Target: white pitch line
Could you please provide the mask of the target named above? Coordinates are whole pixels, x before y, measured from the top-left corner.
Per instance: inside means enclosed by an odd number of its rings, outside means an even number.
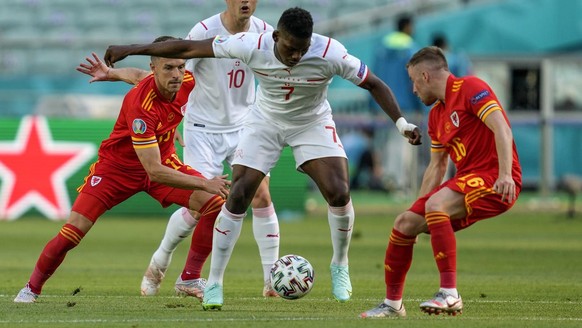
[[[531,304],[565,304],[582,305],[582,301],[553,301],[541,300],[537,301],[531,300],[498,300],[476,299],[463,299],[463,303],[488,303],[511,304],[522,304],[526,303]],[[73,299],[115,299],[132,297],[142,299],[145,297],[139,295],[133,296],[129,296],[111,295],[107,296],[101,295],[69,295],[65,296],[59,295],[42,295],[40,299],[49,298],[59,298],[68,300]],[[237,297],[232,299],[247,301],[264,301],[265,297]],[[379,297],[374,299],[368,298],[353,298],[352,296],[351,301],[372,302],[379,302],[383,300]],[[156,299],[177,300],[184,300],[184,297],[176,296],[155,296]],[[332,298],[317,298],[315,299],[309,299],[310,302],[329,302]],[[427,299],[406,299],[405,297],[404,302],[422,302]],[[0,298],[12,298],[16,296],[14,295],[0,294]],[[196,301],[193,297],[191,301]]]
[[[336,322],[338,318],[332,317],[295,317],[263,318],[254,317],[250,318],[203,318],[194,317],[190,318],[168,319],[161,318],[159,319],[145,319],[141,318],[131,319],[109,320],[98,319],[70,320],[0,320],[0,324],[30,323],[45,324],[65,323],[70,324],[97,323],[133,323],[144,322],[155,323],[184,322],[238,322],[245,321],[249,322],[266,321],[331,321]],[[510,320],[528,322],[534,321],[539,322],[555,322],[559,321],[566,322],[582,322],[582,318],[560,318],[538,317],[513,317],[509,318],[487,318],[486,321],[498,321],[502,322]],[[462,316],[462,320],[481,321],[486,320],[482,318]],[[407,319],[412,320],[434,320],[429,316]],[[354,318],[344,318],[341,320],[365,321],[355,315]]]

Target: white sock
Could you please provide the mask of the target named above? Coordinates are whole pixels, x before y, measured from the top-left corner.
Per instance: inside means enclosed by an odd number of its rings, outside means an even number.
[[[279,225],[277,216],[272,202],[270,205],[264,208],[252,208],[253,218],[253,233],[259,249],[265,282],[270,280],[270,271],[273,264],[277,261],[279,254],[279,245],[280,241],[279,234]]]
[[[165,233],[160,245],[153,255],[151,261],[155,261],[157,265],[163,268],[167,268],[171,261],[172,255],[180,242],[191,234],[198,221],[198,220],[194,218],[186,208],[180,208],[171,215],[167,225]]]
[[[242,214],[234,214],[229,212],[223,204],[222,209],[217,218],[213,232],[213,240],[209,276],[207,286],[210,286],[215,283],[223,285],[223,279],[225,270],[233,250],[234,246],[240,235],[242,228],[243,219],[246,214],[246,212]]]
[[[396,310],[400,310],[402,305],[402,299],[398,300],[390,300],[386,298],[383,302]]]
[[[328,220],[330,228],[332,241],[333,251],[332,264],[344,266],[348,266],[348,254],[349,246],[353,229],[353,225],[355,216],[351,200],[344,207],[334,207],[328,206]]]
[[[449,295],[454,296],[452,297],[458,298],[459,296],[458,292],[456,288],[441,288],[443,287],[439,288],[439,291],[444,292]]]

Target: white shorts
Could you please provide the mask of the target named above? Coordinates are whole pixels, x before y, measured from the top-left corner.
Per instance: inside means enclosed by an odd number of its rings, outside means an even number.
[[[184,141],[185,145],[184,152],[184,163],[190,166],[201,173],[205,177],[209,179],[223,174],[224,170],[224,161],[228,165],[232,165],[233,156],[242,133],[242,129],[237,131],[225,133],[212,133],[196,130],[185,130],[184,135]]]
[[[296,164],[296,168],[300,171],[300,166],[307,161],[319,158],[330,157],[347,157],[337,133],[331,114],[306,125],[296,126],[287,126],[265,117],[254,108],[248,116],[232,163],[246,166],[264,172],[269,172],[276,164],[284,147],[289,145],[292,149]]]

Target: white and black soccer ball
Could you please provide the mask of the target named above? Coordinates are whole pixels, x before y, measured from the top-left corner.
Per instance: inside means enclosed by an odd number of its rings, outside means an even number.
[[[310,292],[313,286],[314,280],[314,269],[308,260],[298,255],[289,254],[281,257],[275,262],[271,269],[271,282],[273,288],[282,298],[292,300],[301,298]]]

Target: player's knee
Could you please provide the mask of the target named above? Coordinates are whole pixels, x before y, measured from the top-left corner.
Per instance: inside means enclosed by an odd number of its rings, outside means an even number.
[[[348,188],[344,189],[346,190],[339,190],[336,192],[332,192],[328,193],[326,197],[325,197],[329,205],[333,207],[340,207],[344,206],[348,204],[350,200],[350,196]]]
[[[419,215],[409,211],[405,211],[397,216],[394,222],[394,229],[408,236],[416,236],[421,233],[428,231],[425,221],[423,217]]]
[[[318,185],[323,196],[326,201],[330,206],[335,207],[340,207],[344,206],[348,204],[350,200],[350,196],[349,181],[337,178],[332,178],[327,181],[320,181]]]
[[[253,208],[263,208],[268,207],[271,203],[271,196],[269,192],[268,188],[259,188],[256,192],[251,203]]]
[[[226,207],[230,212],[238,214],[246,212],[246,211],[251,203],[252,199],[252,195],[247,194],[243,193],[233,193],[231,189],[231,192],[228,197],[226,201]]]

